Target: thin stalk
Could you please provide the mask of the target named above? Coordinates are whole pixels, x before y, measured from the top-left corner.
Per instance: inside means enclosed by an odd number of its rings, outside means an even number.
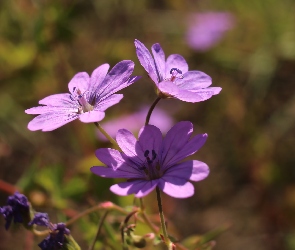
[[[146,117],[145,125],[148,125],[150,120],[151,115],[154,109],[157,104],[161,99],[160,97],[157,97],[156,100],[155,100],[150,108]]]
[[[161,198],[160,189],[157,187],[156,186],[156,190],[158,206],[161,222],[161,226],[163,234],[163,235],[165,239],[168,238],[168,234],[167,231],[165,221],[163,210]]]
[[[101,217],[98,225],[98,229],[95,237],[90,247],[89,246],[89,250],[93,250],[98,237],[100,233],[104,222],[109,212],[110,211],[106,211],[102,217]]]
[[[104,136],[113,144],[116,149],[120,149],[120,148],[117,142],[103,129],[99,123],[95,122],[94,123],[95,125]]]
[[[157,186],[156,189],[157,199],[159,211],[161,222],[161,226],[165,242],[168,247],[171,243],[170,239],[169,239],[166,227],[164,215],[163,210],[161,198],[160,190]]]
[[[67,227],[82,217],[87,215],[93,212],[101,210],[113,211],[117,211],[123,214],[127,215],[130,213],[119,206],[116,205],[110,202],[104,202],[106,203],[102,203],[90,208],[85,210],[69,220],[69,221],[65,223]],[[43,236],[47,235],[50,231],[48,229],[41,231],[34,229],[33,228],[33,233],[38,236]]]
[[[104,203],[102,204],[100,204],[85,210],[71,219],[66,223],[66,226],[68,226],[73,223],[77,220],[84,216],[89,214],[95,211],[100,210],[105,210],[110,211],[112,210],[117,211],[123,214],[127,214],[130,213],[126,211],[122,208],[112,203],[111,203],[107,206],[104,205]]]

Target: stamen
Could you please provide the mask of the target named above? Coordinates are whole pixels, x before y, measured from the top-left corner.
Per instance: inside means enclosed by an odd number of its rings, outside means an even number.
[[[147,157],[148,157],[149,153],[149,150],[147,150],[144,152],[144,156]]]
[[[155,160],[157,156],[156,152],[153,150],[152,151],[152,156],[153,156],[152,160]]]
[[[176,78],[181,79],[183,79],[182,71],[180,69],[176,68],[172,68],[170,71],[171,77],[167,79],[166,77],[165,80],[174,82]]]
[[[182,71],[176,68],[172,68],[170,71],[170,73],[172,76],[176,76],[178,74],[182,74]]]
[[[83,93],[82,94],[81,90],[75,87],[73,87],[73,92],[70,96],[71,100],[74,101],[78,101],[80,107],[78,107],[78,113],[81,113],[79,114],[86,112],[91,111],[93,110],[93,106],[90,104],[88,102],[87,96],[85,96],[85,92],[87,94],[90,92],[86,91]]]

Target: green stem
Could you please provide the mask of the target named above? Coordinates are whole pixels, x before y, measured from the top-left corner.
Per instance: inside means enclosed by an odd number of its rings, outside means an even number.
[[[157,104],[161,99],[160,97],[157,97],[156,100],[155,100],[150,108],[146,117],[145,125],[148,125],[150,120],[151,115],[154,109]]]
[[[103,129],[99,123],[95,122],[94,123],[95,125],[104,136],[113,144],[116,149],[120,149],[120,148],[117,142]]]
[[[95,237],[90,247],[89,246],[89,250],[93,250],[98,237],[100,233],[104,222],[109,212],[110,211],[106,211],[102,217],[101,217],[98,225],[98,229]]]
[[[156,190],[158,205],[159,211],[161,222],[161,226],[165,242],[168,247],[171,243],[169,238],[168,235],[166,227],[164,215],[163,210],[161,198],[160,190],[157,186],[156,189]]]

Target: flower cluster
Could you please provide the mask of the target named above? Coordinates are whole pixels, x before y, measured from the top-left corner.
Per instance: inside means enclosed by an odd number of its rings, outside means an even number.
[[[193,154],[202,147],[206,140],[207,134],[198,135],[191,138],[193,127],[190,122],[179,122],[169,131],[163,140],[161,130],[155,126],[147,124],[150,120],[147,115],[147,123],[140,131],[138,141],[129,130],[123,129],[119,130],[116,137],[117,143],[122,152],[112,149],[97,149],[96,154],[97,158],[104,163],[106,167],[100,166],[94,167],[90,170],[99,176],[111,178],[127,178],[127,182],[113,185],[110,190],[119,195],[135,194],[136,198],[148,195],[156,186],[172,197],[184,198],[192,196],[194,192],[194,187],[189,181],[198,181],[204,179],[209,173],[209,168],[205,163],[197,161],[180,162],[185,158]],[[109,107],[117,103],[122,99],[123,95],[115,93],[137,81],[140,77],[131,77],[135,64],[131,61],[126,60],[118,63],[107,75],[109,64],[102,65],[95,69],[90,78],[86,72],[76,74],[70,82],[68,86],[71,94],[60,94],[49,96],[38,102],[44,105],[26,110],[27,114],[40,114],[27,125],[30,130],[39,130],[48,131],[53,130],[73,120],[78,118],[83,122],[97,122],[102,120],[105,115],[104,111]],[[154,44],[151,49],[153,56],[140,40],[135,40],[136,53],[140,63],[156,86],[158,98],[174,98],[184,101],[193,103],[207,100],[221,91],[221,87],[209,87],[212,82],[211,77],[200,71],[189,71],[187,62],[180,54],[171,54],[166,60],[164,51],[158,43]]]
[[[59,223],[55,224],[50,223],[49,218],[47,213],[36,213],[33,219],[29,224],[30,225],[34,225],[43,226],[47,227],[50,231],[49,235],[40,243],[37,245],[43,250],[57,250],[62,248],[66,240],[65,241],[65,236],[70,234],[70,230],[65,227],[67,226],[63,223]]]
[[[66,241],[65,236],[70,234],[70,230],[65,227],[67,226],[63,223],[52,224],[50,221],[47,213],[41,213],[39,212],[35,213],[33,218],[30,222],[30,205],[26,196],[15,191],[14,195],[8,197],[7,201],[7,205],[3,207],[0,207],[0,212],[6,220],[5,228],[8,229],[13,219],[13,223],[21,223],[25,226],[29,226],[32,227],[33,225],[42,226],[48,228],[50,232],[48,236],[40,243],[37,245],[43,250],[57,250],[62,249]]]
[[[25,195],[15,192],[14,195],[8,197],[6,206],[0,207],[0,212],[4,217],[6,221],[5,227],[7,231],[10,226],[12,221],[15,223],[22,223],[29,218],[29,203]]]
[[[111,131],[113,136],[116,132],[116,141],[97,123],[104,119],[106,109],[120,102],[124,95],[116,93],[139,80],[141,76],[131,76],[134,69],[134,63],[127,59],[116,64],[109,72],[109,64],[104,64],[96,68],[90,76],[85,72],[81,72],[75,75],[68,84],[69,93],[51,95],[39,101],[40,106],[27,109],[25,113],[38,115],[28,124],[28,129],[33,130],[52,131],[76,119],[86,123],[94,123],[104,135],[113,143],[115,148],[102,148],[95,151],[96,156],[106,166],[95,166],[91,168],[91,172],[99,176],[107,178],[123,178],[128,180],[114,185],[109,188],[115,194],[123,196],[133,194],[140,199],[156,189],[162,230],[161,238],[170,249],[175,249],[175,244],[171,242],[167,232],[161,203],[160,190],[170,196],[177,198],[186,198],[194,195],[194,187],[191,181],[201,181],[209,175],[209,167],[203,161],[185,159],[198,151],[204,144],[208,137],[206,133],[193,135],[193,124],[189,121],[180,121],[171,128],[173,121],[162,112],[157,112],[155,108],[159,100],[172,98],[192,103],[204,101],[220,93],[221,87],[210,87],[212,83],[211,77],[203,72],[194,70],[190,71],[186,60],[179,54],[169,55],[166,60],[164,51],[158,43],[152,45],[151,53],[140,40],[135,40],[136,53],[139,61],[153,82],[156,89],[157,97],[149,110],[145,108],[146,118],[141,111],[129,117],[120,117],[119,122],[120,127],[112,123],[107,126]],[[35,217],[30,220],[30,206],[26,197],[16,192],[14,195],[9,197],[6,206],[0,208],[0,212],[6,219],[6,229],[8,229],[12,221],[16,223],[22,223],[34,231],[35,226],[46,227],[49,234],[38,246],[43,250],[74,249],[80,249],[72,239],[70,231],[64,223],[51,224],[47,214],[31,212]],[[137,245],[136,236],[131,233],[125,234],[133,240],[124,242],[125,229],[123,225],[121,233],[123,246],[127,242]],[[137,138],[128,130],[120,126],[131,124],[134,131],[141,127]],[[153,112],[157,118],[160,125],[154,126],[149,122]],[[159,127],[167,128],[167,124],[170,129],[164,138]],[[124,222],[125,225],[131,217],[139,211],[132,211],[126,218]],[[146,120],[143,127],[138,125]]]

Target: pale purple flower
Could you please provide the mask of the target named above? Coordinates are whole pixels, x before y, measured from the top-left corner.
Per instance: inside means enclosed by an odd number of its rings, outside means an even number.
[[[134,113],[119,116],[106,122],[102,122],[101,125],[107,132],[111,137],[115,137],[118,130],[122,128],[127,129],[132,132],[137,132],[142,126],[145,122],[146,116],[149,109],[146,105]],[[156,107],[153,111],[150,119],[149,124],[154,125],[160,129],[165,135],[173,124],[173,118],[162,109]],[[102,133],[98,132],[99,139],[107,141],[107,139]]]
[[[193,160],[183,161],[183,159],[193,154],[201,148],[207,139],[207,134],[200,134],[192,137],[193,127],[192,122],[184,121],[178,123],[169,130],[165,138],[163,140],[161,131],[156,127],[152,125],[146,125],[140,130],[138,141],[131,132],[125,129],[119,130],[115,139],[123,152],[108,148],[97,149],[96,154],[97,158],[108,167],[96,166],[91,168],[92,172],[102,177],[111,178],[127,178],[126,182],[121,183],[111,186],[111,191],[118,195],[124,195],[135,194],[136,197],[143,197],[157,187],[170,196],[178,198],[186,198],[194,195],[194,186],[188,181],[200,181],[207,177],[209,173],[209,169],[207,165],[201,161]]]
[[[151,54],[144,44],[137,40],[135,40],[135,44],[137,56],[141,64],[147,72],[159,91],[158,95],[163,98],[176,98],[183,101],[195,103],[206,100],[217,94],[221,91],[221,87],[208,87],[211,85],[212,81],[211,77],[200,71],[188,71],[188,64],[182,56],[177,54],[171,54],[165,61],[165,55],[159,43],[154,44],[151,49],[153,56]]]
[[[191,15],[188,20],[188,26],[186,36],[186,40],[189,46],[193,49],[199,51],[205,51],[218,44],[223,37],[226,31],[231,30],[234,26],[234,18],[232,14],[225,12],[205,12],[203,13],[196,13]]]
[[[40,114],[28,124],[28,129],[33,131],[38,130],[47,131],[51,131],[79,118],[80,121],[87,123],[100,121],[104,118],[106,109],[118,103],[123,98],[123,94],[113,94],[130,85],[140,78],[138,76],[130,77],[134,68],[134,63],[129,60],[124,60],[115,65],[107,75],[109,64],[104,64],[95,69],[90,77],[86,72],[81,72],[75,75],[69,83],[68,86],[70,93],[55,94],[47,97],[39,101],[40,106],[28,109],[24,112],[28,114]]]

